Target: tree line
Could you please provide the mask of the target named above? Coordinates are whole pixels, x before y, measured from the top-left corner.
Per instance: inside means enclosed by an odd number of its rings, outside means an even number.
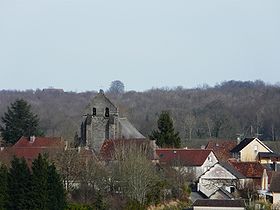
[[[152,89],[142,92],[130,91],[124,92],[122,86],[120,91],[107,90],[107,96],[119,107],[121,115],[127,117],[145,136],[149,136],[156,127],[157,120],[160,114],[164,110],[169,111],[174,121],[175,130],[179,131],[179,135],[183,143],[193,139],[218,138],[226,138],[235,139],[238,135],[242,137],[257,136],[262,139],[276,141],[280,139],[280,88],[278,84],[272,85],[266,84],[261,81],[249,81],[245,82],[237,81],[227,81],[212,87],[205,85],[201,87],[190,89],[185,89],[181,87]],[[40,90],[12,91],[2,90],[0,93],[0,116],[3,116],[7,109],[8,105],[17,99],[22,98],[29,102],[32,106],[32,110],[41,118],[40,126],[45,135],[52,136],[62,136],[66,139],[71,140],[75,137],[75,132],[79,132],[80,123],[86,107],[97,93],[96,91],[79,93],[71,92],[64,92],[60,90]]]

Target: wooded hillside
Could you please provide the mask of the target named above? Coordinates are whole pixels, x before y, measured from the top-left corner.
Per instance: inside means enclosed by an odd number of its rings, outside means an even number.
[[[258,135],[260,139],[276,141],[280,139],[280,85],[268,85],[261,81],[250,82],[227,81],[213,87],[205,86],[200,88],[186,89],[179,87],[171,89],[166,88],[158,89],[153,89],[143,92],[131,91],[116,95],[108,93],[107,96],[119,107],[121,115],[126,117],[147,137],[156,126],[157,117],[162,110],[169,110],[174,121],[176,129],[180,132],[183,143],[192,139],[202,139],[211,137],[236,139],[237,135],[246,136],[254,136]],[[97,92],[96,91],[80,93],[70,92],[64,92],[60,90],[50,89],[43,90],[12,91],[4,90],[0,91],[0,117],[5,113],[9,104],[22,97],[32,105],[33,110],[40,118],[40,125],[46,135],[53,136],[62,136],[66,139],[72,141],[76,131],[79,132],[80,122],[85,109]]]

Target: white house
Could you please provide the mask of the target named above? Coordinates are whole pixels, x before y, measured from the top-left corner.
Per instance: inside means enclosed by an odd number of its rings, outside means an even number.
[[[213,152],[212,150],[198,149],[188,149],[166,148],[162,148],[160,149],[156,149],[156,153],[158,157],[159,161],[159,163],[163,166],[167,165],[175,168],[178,167],[182,167],[186,170],[185,171],[193,174],[196,180],[199,177],[210,168],[218,162],[217,158]]]
[[[230,199],[234,198],[234,193],[241,184],[242,186],[246,177],[244,176],[236,170],[230,165],[226,163],[216,163],[216,164],[203,174],[199,177],[199,181],[197,187],[200,192],[210,199]]]

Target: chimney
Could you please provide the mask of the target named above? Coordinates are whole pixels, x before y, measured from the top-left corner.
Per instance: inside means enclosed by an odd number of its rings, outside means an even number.
[[[240,144],[241,140],[241,138],[239,137],[237,137],[237,145]]]
[[[34,142],[36,138],[34,135],[29,137],[29,141],[30,143],[34,143]]]

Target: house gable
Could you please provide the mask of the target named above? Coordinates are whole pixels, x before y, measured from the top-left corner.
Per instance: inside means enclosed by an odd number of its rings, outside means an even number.
[[[274,152],[261,141],[257,138],[247,138],[242,141],[234,148],[230,151],[237,157],[237,155],[241,162],[242,161],[246,162],[249,161],[256,161],[258,158],[258,153],[261,152],[267,152],[271,153]]]
[[[217,163],[200,177],[200,178],[205,179],[237,179],[237,177],[235,176],[229,171],[221,165],[218,163]]]

